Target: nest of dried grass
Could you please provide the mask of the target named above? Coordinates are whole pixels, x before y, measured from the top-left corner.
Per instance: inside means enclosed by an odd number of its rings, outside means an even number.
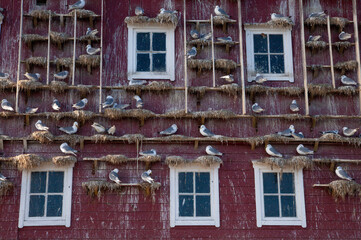
[[[336,91],[340,94],[350,96],[358,94],[356,93],[358,92],[356,88],[352,86],[341,86],[336,89],[339,91]]]
[[[46,143],[50,143],[54,141],[54,136],[48,131],[34,131],[30,136],[30,138],[39,142],[43,144]]]
[[[49,16],[53,16],[56,14],[49,10],[45,10],[45,9],[43,10],[34,10],[29,13],[29,15],[33,17],[34,18],[40,19],[41,20],[45,20],[49,19]]]
[[[16,87],[16,83],[11,81],[8,79],[1,79],[0,82],[0,89],[3,90],[5,89],[12,88]]]
[[[176,14],[170,13],[159,13],[156,18],[155,18],[157,22],[162,23],[171,24],[175,26],[178,24],[178,16]]]
[[[184,140],[188,139],[190,140],[193,138],[182,135],[179,135],[175,134],[177,135],[173,135],[162,137],[162,140],[166,141],[164,142],[171,141]]]
[[[141,188],[146,196],[152,196],[152,201],[155,202],[155,191],[159,189],[161,187],[161,183],[159,182],[155,182],[151,183],[143,182],[139,184]]]
[[[80,84],[78,86],[77,84],[77,89],[79,92],[81,96],[85,96],[89,94],[93,88],[93,87],[88,86]]]
[[[100,66],[100,55],[80,55],[77,62],[78,63],[83,66],[88,66],[88,65],[92,67],[96,67]]]
[[[216,59],[215,62],[215,68],[217,69],[226,70],[228,71],[233,70],[237,67],[237,63],[232,60],[226,59]]]
[[[285,96],[299,96],[304,93],[304,89],[299,87],[271,87],[260,85],[258,85],[254,84],[246,87],[246,93],[253,95],[256,93],[261,94],[263,93],[267,95],[270,94],[274,94],[276,93],[281,94]]]
[[[100,38],[93,35],[84,35],[80,37],[79,40],[82,41],[100,41]]]
[[[346,49],[352,46],[352,43],[348,41],[342,41],[344,42],[339,41],[341,42],[335,42],[331,45],[335,46],[338,51],[342,49]]]
[[[76,157],[72,156],[54,156],[56,157],[52,157],[52,161],[55,165],[60,166],[66,166],[76,163],[77,161]]]
[[[148,84],[149,85],[143,86],[144,90],[155,91],[168,91],[172,89],[173,89],[173,85],[168,82],[162,81],[153,81]]]
[[[255,147],[258,146],[263,145],[265,140],[264,136],[260,136],[256,137],[250,137],[245,140],[250,144],[250,145]]]
[[[129,144],[134,143],[137,141],[141,141],[145,138],[144,135],[140,134],[125,134],[127,135],[123,135],[122,138],[128,139],[127,140]]]
[[[130,24],[138,24],[149,23],[154,21],[153,18],[150,18],[146,16],[129,16],[124,19],[124,21],[125,23]]]
[[[193,119],[194,118],[204,118],[223,119],[229,119],[237,117],[237,115],[233,112],[229,110],[221,109],[223,110],[214,110],[206,111],[192,112],[191,114]]]
[[[195,95],[199,98],[201,98],[205,95],[207,88],[206,86],[199,86],[193,87],[195,86],[190,86],[189,88],[188,86],[188,91],[190,94],[194,94]]]
[[[213,24],[216,25],[222,25],[228,23],[233,22],[235,21],[231,19],[226,17],[227,16],[213,16]]]
[[[334,134],[330,133],[329,134],[325,134],[320,137],[319,140],[322,141],[329,141],[339,143],[346,143],[355,146],[361,146],[361,138],[349,137],[344,137],[338,134]],[[316,116],[316,119],[319,120],[323,120],[322,116]]]
[[[194,39],[188,42],[189,45],[194,46],[200,45],[203,46],[207,46],[211,44],[211,41],[210,40],[206,40],[201,38],[199,39]]]
[[[305,45],[306,47],[312,49],[312,50],[316,49],[314,50],[324,49],[326,48],[328,44],[324,41],[308,41]]]
[[[96,134],[91,137],[91,139],[95,141],[95,143],[101,142],[100,143],[104,142],[113,141],[118,139],[118,137],[109,135],[101,134]]]
[[[6,195],[12,191],[14,187],[14,184],[12,182],[8,181],[0,181],[0,196],[2,196]]]
[[[76,12],[77,18],[86,18],[93,17],[97,16],[94,12],[89,10],[83,9],[76,9],[72,10],[72,11],[68,13],[73,17],[75,16],[75,12]]]
[[[51,31],[50,33],[50,37],[52,42],[57,44],[61,44],[65,42],[69,37],[66,33],[63,33]]]
[[[149,110],[143,109],[131,109],[127,110],[113,109],[107,108],[109,109],[105,109],[104,113],[107,118],[114,119],[119,119],[123,118],[130,117],[141,119],[152,118],[150,117],[154,117],[157,115],[155,113]]]
[[[231,83],[233,84],[228,84],[222,85],[220,86],[221,92],[222,92],[226,93],[230,95],[237,96],[239,91],[241,91],[241,87],[237,84],[235,83]]]
[[[48,37],[37,34],[24,34],[23,36],[22,34],[22,39],[26,44],[38,41],[44,41],[48,39],[46,38]]]
[[[155,156],[143,156],[139,157],[140,162],[141,161],[150,163],[155,162],[160,162],[161,160],[161,156],[157,155]]]
[[[294,25],[293,21],[289,18],[281,18],[283,19],[272,20],[268,21],[267,24],[268,25],[272,28],[288,28],[293,26]]]
[[[281,135],[277,134],[271,134],[263,136],[264,140],[264,141],[273,142],[281,142],[286,144],[289,143],[290,139],[291,140],[293,139],[290,137],[285,137]]]
[[[357,196],[361,197],[361,185],[355,182],[356,181],[338,180],[334,180],[336,181],[332,181],[329,185],[329,189],[332,195],[335,199],[337,202],[338,198],[340,198],[345,199],[346,195],[351,196]]]
[[[330,20],[330,24],[334,26],[338,26],[340,29],[344,29],[345,26],[349,23],[351,22],[348,19],[340,17],[332,17]]]
[[[129,160],[129,158],[124,155],[107,155],[102,157],[98,160],[108,162],[112,164],[117,165],[128,162]]]
[[[44,85],[40,82],[29,80],[19,80],[18,83],[17,83],[21,91],[22,90],[37,90],[39,89]]]
[[[86,191],[87,195],[91,196],[92,197],[98,197],[98,199],[103,195],[101,194],[107,191],[114,192],[121,192],[123,188],[122,186],[115,183],[111,183],[103,180],[93,180],[91,181],[83,182],[82,184],[82,188]]]
[[[206,70],[211,70],[212,68],[212,60],[208,59],[188,59],[187,62],[187,66],[190,68],[194,69],[198,69],[199,71]]]
[[[282,169],[286,167],[291,167],[295,169],[300,169],[304,168],[309,169],[313,167],[314,163],[310,158],[303,156],[294,156],[294,157],[287,159],[283,158],[271,157],[264,158],[258,161],[260,162],[270,164],[272,169],[274,165]]]
[[[181,118],[187,116],[187,113],[186,115],[185,110],[181,109],[183,110],[177,110],[169,112],[168,112],[160,115],[163,117],[168,118],[176,118],[174,119]]]
[[[70,146],[74,147],[76,144],[80,143],[80,141],[84,139],[84,137],[76,134],[68,135],[67,133],[66,135],[64,134],[65,135],[60,135],[56,137],[56,140],[66,142],[70,144]]]
[[[55,60],[55,63],[57,66],[58,69],[61,65],[61,67],[70,68],[72,67],[72,59],[70,58],[59,58]]]
[[[176,14],[172,14],[167,13],[163,14],[158,14],[156,18],[150,18],[146,16],[129,16],[124,19],[124,22],[128,24],[150,24],[154,23],[167,24],[171,24],[175,26],[178,24],[178,18]]]
[[[56,93],[63,93],[68,87],[67,83],[66,83],[62,81],[55,81],[55,80],[50,82],[50,90]]]
[[[5,111],[1,111],[0,113],[0,117],[5,118],[7,118],[14,115],[14,112]]]
[[[334,65],[334,68],[342,71],[346,71],[355,70],[357,67],[357,61],[353,60],[349,60],[351,61],[341,62],[339,62]]]
[[[170,156],[166,157],[165,163],[168,165],[173,166],[182,165],[180,164],[198,163],[205,166],[210,166],[214,164],[223,164],[223,161],[218,157],[214,156],[210,156],[206,155],[208,156],[201,156],[197,158],[192,160],[186,159],[182,157],[178,156]]]
[[[34,65],[44,67],[46,67],[47,63],[47,61],[46,57],[30,57],[25,60],[25,63],[28,65]]]
[[[73,114],[73,118],[74,118],[81,123],[85,123],[84,122],[93,118],[94,118],[95,114],[94,113],[90,111],[80,110],[76,110],[71,114]]]
[[[327,25],[327,19],[322,17],[310,17],[312,18],[308,18],[305,20],[305,24],[308,26],[313,27],[317,25]]]
[[[318,96],[325,96],[333,89],[331,85],[329,84],[309,84],[308,87],[308,92],[310,93],[311,97]]]
[[[31,169],[39,166],[44,162],[46,162],[46,160],[42,157],[38,155],[34,154],[23,154],[13,157],[10,158],[10,159],[14,165],[18,168],[19,171]]]

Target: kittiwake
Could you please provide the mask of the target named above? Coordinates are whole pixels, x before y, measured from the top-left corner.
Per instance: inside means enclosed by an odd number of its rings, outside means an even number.
[[[137,95],[136,95],[133,97],[136,101],[136,108],[140,109],[144,107],[144,104],[141,98]]]
[[[296,149],[297,153],[301,155],[310,155],[314,154],[314,151],[311,150],[306,147],[305,148],[303,144],[299,144]]]
[[[8,99],[3,99],[1,103],[1,106],[3,110],[12,111],[14,111],[13,107],[11,105],[7,100]]]
[[[41,120],[38,120],[35,124],[36,129],[40,131],[48,131],[49,128],[44,124],[43,124]]]
[[[64,132],[70,135],[76,133],[78,129],[79,126],[77,122],[74,122],[72,126],[68,127],[60,127],[59,130]]]
[[[222,8],[217,5],[214,10],[215,14],[218,16],[223,16],[228,18],[230,17]]]
[[[119,170],[116,168],[112,170],[109,174],[109,179],[114,182],[118,184],[121,184],[121,182],[119,178],[119,174],[118,176]]]
[[[358,130],[360,128],[356,128],[352,129],[354,128],[343,127],[343,134],[348,137],[350,137],[354,135]]]
[[[153,173],[152,172],[149,168],[149,170],[142,173],[141,176],[142,180],[151,184],[154,183],[154,179],[149,176]]]
[[[349,175],[341,166],[337,166],[336,170],[335,171],[336,174],[339,178],[344,179],[350,181],[354,180],[353,179],[353,178],[349,176]]]
[[[261,107],[260,107],[258,103],[254,103],[252,106],[252,111],[256,113],[260,113],[264,111],[265,110]]]
[[[278,157],[282,157],[282,154],[277,151],[271,144],[267,144],[266,149],[267,154],[271,155],[269,156]]]
[[[103,108],[111,107],[114,103],[114,99],[113,97],[109,95],[110,96],[107,96],[105,101],[102,105]]]
[[[79,110],[84,108],[88,102],[89,101],[85,98],[83,98],[83,99],[76,103],[72,105],[72,107],[77,109]]]
[[[78,1],[75,3],[69,6],[69,11],[72,10],[76,9],[80,9],[84,8],[85,4],[85,0],[81,0],[79,1]]]
[[[92,55],[94,55],[100,52],[101,50],[100,48],[96,48],[90,47],[92,46],[88,44],[86,47],[86,50],[87,54]]]
[[[60,146],[60,150],[64,153],[67,154],[71,154],[75,156],[76,156],[76,154],[78,151],[72,148],[66,143],[62,143]]]
[[[152,150],[144,151],[139,152],[139,155],[144,156],[156,156],[157,154],[156,150],[154,149],[150,149]]]
[[[164,130],[159,132],[160,135],[171,135],[177,132],[178,128],[176,124],[172,124],[170,127]]]
[[[209,155],[216,156],[216,155],[220,156],[224,155],[223,154],[213,147],[209,145],[206,147],[206,153]]]

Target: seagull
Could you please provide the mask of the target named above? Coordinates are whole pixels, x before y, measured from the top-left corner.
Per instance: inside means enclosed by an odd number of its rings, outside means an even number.
[[[215,14],[219,16],[224,16],[228,18],[230,17],[224,10],[217,5],[214,10]]]
[[[92,29],[89,27],[88,26],[86,33],[87,36],[90,36],[95,37],[97,33],[98,34],[99,33],[97,29]]]
[[[135,8],[135,14],[136,16],[140,16],[144,15],[144,9],[138,6]]]
[[[314,151],[311,150],[306,147],[305,148],[303,144],[299,144],[296,149],[297,153],[301,155],[310,155],[314,154]]]
[[[62,80],[66,79],[68,77],[69,73],[68,71],[60,71],[62,72],[55,73],[54,76],[56,78]]]
[[[357,85],[357,84],[354,80],[350,78],[345,75],[342,75],[341,78],[341,82],[345,85]]]
[[[76,9],[80,9],[84,8],[85,4],[85,0],[81,0],[77,2],[72,5],[69,6],[69,11],[72,10]]]
[[[106,131],[105,127],[101,125],[98,123],[94,122],[91,126],[92,127],[96,130],[97,133],[104,133]]]
[[[38,73],[30,73],[26,72],[24,75],[28,80],[35,81],[39,81],[40,77],[40,74]]]
[[[137,95],[136,95],[133,97],[136,101],[136,108],[140,109],[143,108],[144,104],[141,98]]]
[[[358,130],[360,128],[351,129],[353,128],[343,127],[343,134],[348,137],[350,137],[354,135]]]
[[[187,56],[188,59],[194,58],[197,54],[197,50],[196,47],[192,47],[187,53],[188,58]]]
[[[343,31],[338,35],[340,36],[338,36],[341,41],[345,41],[350,39],[352,35],[353,34],[346,33]]]
[[[109,174],[109,179],[114,182],[118,184],[121,184],[121,181],[120,181],[118,173],[120,171],[116,168],[112,170]]]
[[[271,144],[267,144],[266,149],[267,154],[271,155],[269,156],[278,157],[282,157],[282,154],[277,151]]]
[[[108,97],[107,95],[105,102],[103,104],[103,108],[111,107],[114,103],[114,99],[113,97],[109,95]]]
[[[139,152],[139,155],[144,156],[156,156],[157,154],[155,149],[150,149],[152,150],[144,151]]]
[[[307,17],[309,18],[325,18],[326,16],[326,11],[321,11],[323,12],[318,12],[312,13]]]
[[[209,145],[206,147],[206,152],[208,155],[212,155],[214,156],[219,155],[217,156],[222,156],[223,154],[213,147]]]
[[[291,104],[290,105],[290,110],[293,112],[298,112],[300,109],[296,101],[297,100],[292,100]]]
[[[271,20],[284,20],[289,21],[291,17],[289,17],[291,16],[287,17],[282,14],[280,14],[272,13],[271,16]]]
[[[64,153],[67,154],[71,154],[75,156],[76,156],[76,154],[78,151],[72,148],[66,143],[62,143],[60,146],[60,150]]]
[[[264,111],[264,109],[257,104],[259,103],[254,103],[252,106],[252,111],[256,113],[260,113]]]
[[[60,102],[56,99],[54,99],[52,105],[51,105],[53,109],[54,110],[59,111],[61,108]]]
[[[347,172],[340,166],[337,166],[337,167],[335,171],[336,174],[339,178],[344,179],[350,181],[354,180],[352,179],[354,178],[351,178]]]
[[[198,39],[200,36],[199,32],[196,30],[194,29],[190,31],[190,34],[193,39]]]
[[[296,139],[303,139],[304,137],[303,133],[301,132],[297,133],[295,132],[291,134],[293,138],[294,137]]]
[[[226,75],[219,77],[222,79],[226,80],[226,81],[231,83],[234,82],[234,78],[233,74],[228,74],[230,75]]]
[[[277,132],[277,134],[282,136],[289,137],[293,135],[291,134],[295,132],[295,129],[293,125],[290,125],[290,127],[281,132]]]
[[[337,134],[340,132],[337,130],[330,130],[326,131],[321,131],[319,132],[323,135],[328,134]]]
[[[200,129],[199,130],[202,136],[209,137],[218,137],[222,135],[216,135],[208,129],[204,126],[206,125],[201,125]]]
[[[308,39],[309,43],[310,41],[313,42],[318,41],[321,37],[321,35],[314,35],[316,36],[310,35]]]
[[[137,85],[143,85],[147,83],[147,81],[145,80],[132,80],[134,79],[130,80],[128,85],[130,86]]]
[[[160,9],[160,14],[176,14],[179,13],[175,10],[173,11],[171,10],[166,10],[163,8]]]
[[[171,135],[177,132],[178,128],[176,124],[172,124],[170,127],[158,133],[161,135]]]
[[[228,36],[229,37],[219,37],[216,39],[220,42],[227,43],[228,42],[232,42],[232,37]]]
[[[89,43],[86,47],[86,51],[88,55],[94,55],[100,52],[101,49],[99,48],[92,48],[90,44]]]
[[[45,125],[43,124],[41,120],[38,120],[35,124],[36,129],[40,131],[48,131],[49,128]]]
[[[113,135],[115,134],[116,128],[114,124],[113,126],[109,128],[106,130],[108,134]]]
[[[130,104],[120,104],[114,103],[113,107],[111,108],[115,109],[119,109],[122,110],[130,106]]]
[[[9,74],[7,73],[0,72],[0,80],[4,80],[9,79]]]
[[[70,135],[76,133],[78,129],[79,126],[77,122],[74,122],[72,126],[70,127],[60,127],[59,130],[64,132]]]
[[[85,98],[81,100],[75,104],[72,105],[72,107],[77,109],[80,110],[78,109],[83,109],[86,105],[88,102],[89,101]]]
[[[259,84],[261,84],[267,81],[267,78],[266,78],[262,75],[258,73],[257,73],[255,78],[255,82]]]
[[[212,33],[210,32],[206,34],[201,34],[201,37],[200,38],[206,41],[207,40],[211,39],[212,35]]]
[[[0,173],[0,181],[7,181],[7,178],[3,175]]]
[[[38,108],[37,107],[31,108],[33,107],[27,107],[25,111],[25,113],[29,114],[33,114],[37,112]]]
[[[3,110],[12,111],[14,111],[13,107],[11,105],[7,100],[8,99],[3,99],[1,103],[1,106]]]
[[[154,179],[149,176],[152,174],[152,171],[150,170],[143,172],[141,176],[142,180],[151,184],[154,183]]]

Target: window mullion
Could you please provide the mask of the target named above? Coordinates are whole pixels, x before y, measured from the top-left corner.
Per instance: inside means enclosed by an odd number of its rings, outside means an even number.
[[[150,56],[149,54],[150,58],[150,72],[153,72],[153,47],[152,49],[153,43],[153,32],[150,32]]]
[[[48,216],[47,215],[47,203],[48,193],[47,195],[48,191],[48,187],[49,181],[48,182],[49,178],[49,171],[47,171],[46,178],[46,187],[44,195],[45,200],[44,205],[45,203],[44,210],[44,217]]]
[[[270,53],[270,47],[269,34],[267,34],[267,47],[268,47],[267,51],[268,55],[267,53],[268,61],[268,73],[271,74],[271,68]]]
[[[195,174],[197,173],[193,172],[193,199],[194,211],[193,215],[194,214],[193,216],[196,217],[196,187]]]
[[[280,173],[277,173],[278,187],[278,193],[279,209],[279,216],[282,217],[282,213],[281,208],[282,210],[281,202],[281,198],[280,183]]]

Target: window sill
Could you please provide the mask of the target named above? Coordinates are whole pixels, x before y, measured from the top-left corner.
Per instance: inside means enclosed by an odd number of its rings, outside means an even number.
[[[25,220],[23,224],[24,227],[29,226],[64,226],[69,227],[71,226],[66,224],[66,220]]]
[[[175,80],[174,76],[171,76],[171,75],[167,73],[161,74],[161,73],[143,72],[144,73],[129,74],[128,76],[128,80],[137,79],[146,79],[144,80],[151,79],[163,79],[173,81]]]
[[[286,75],[284,74],[278,74],[280,75],[276,74],[278,75],[263,75],[266,79],[267,77],[267,81],[285,81],[294,82],[294,77],[290,77],[287,73]],[[256,76],[250,76],[252,77],[248,77],[248,82],[256,81],[255,80]]]
[[[171,227],[182,226],[211,226],[220,227],[219,223],[217,224],[218,223],[214,220],[195,220],[183,221],[179,220],[174,223],[171,223]]]
[[[257,227],[261,227],[265,225],[280,226],[303,226],[301,227],[306,228],[306,223],[303,221],[298,219],[296,220],[285,219],[283,220],[262,220],[259,226],[257,223]]]

